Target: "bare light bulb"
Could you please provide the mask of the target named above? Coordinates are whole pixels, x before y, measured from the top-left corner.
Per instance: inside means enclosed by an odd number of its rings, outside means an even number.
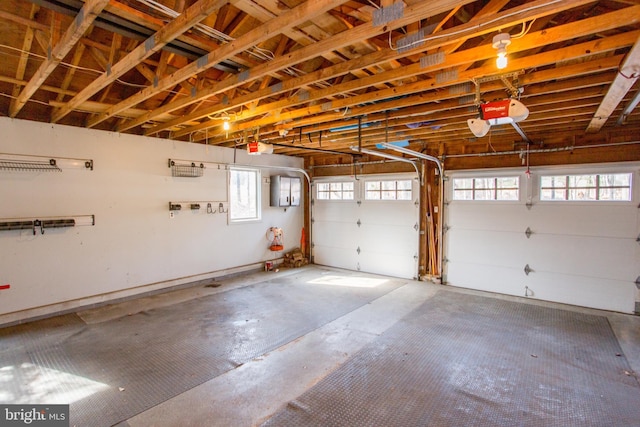
[[[496,65],[498,69],[503,69],[507,67],[507,61],[506,52],[502,53],[498,53],[498,56],[496,60]]]
[[[230,129],[230,125],[228,120],[225,120],[223,123],[223,128],[226,132],[227,131]]]
[[[497,51],[497,56],[496,65],[498,69],[503,69],[507,67],[507,56],[506,58],[507,51],[506,49],[511,43],[510,35],[507,33],[499,33],[493,37],[492,45]]]

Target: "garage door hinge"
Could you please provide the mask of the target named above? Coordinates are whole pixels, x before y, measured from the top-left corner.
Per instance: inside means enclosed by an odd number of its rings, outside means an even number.
[[[636,239],[636,242],[640,243],[640,233]]]
[[[525,206],[526,206],[529,211],[533,205],[533,203],[531,202],[527,202]]]
[[[358,199],[357,204],[359,207],[362,203],[362,201],[360,200],[359,201]]]
[[[418,231],[419,229],[419,224],[417,223],[415,223],[413,229],[414,227],[414,230]]]
[[[313,207],[315,203],[315,199],[312,199],[310,203],[311,203],[311,204]]]
[[[527,227],[526,231],[525,232],[526,237],[529,239],[533,233],[531,229],[529,228],[531,227]]]
[[[528,275],[534,270],[530,268],[529,264],[526,264],[524,268],[524,271],[526,275]]]
[[[310,218],[312,219],[310,220],[312,224],[316,221],[315,220],[314,218]]]
[[[361,252],[361,250],[359,246],[356,251],[359,255]]]
[[[442,261],[442,262],[446,264],[446,263],[450,262],[449,261],[447,257],[444,257]]]
[[[361,226],[361,222],[359,218],[356,224],[358,225],[359,228]]]
[[[452,227],[447,226],[449,225],[444,224],[442,229],[444,234],[445,233]]]
[[[636,286],[637,284],[638,289],[640,289],[640,276],[638,276],[635,282]]]

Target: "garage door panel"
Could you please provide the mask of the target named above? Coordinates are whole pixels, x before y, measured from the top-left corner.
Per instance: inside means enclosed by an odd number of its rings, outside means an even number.
[[[394,254],[375,252],[363,250],[360,255],[360,269],[372,273],[404,278],[411,279],[415,278],[414,275],[406,273],[416,270],[417,260],[411,256],[407,256],[404,254]]]
[[[600,205],[593,202],[588,204],[554,203],[535,204],[527,217],[527,221],[532,231],[547,234],[578,235],[600,237],[607,237],[628,238],[635,237],[634,225],[636,221],[637,209],[627,203],[620,205],[609,203]]]
[[[368,202],[363,202],[359,214],[359,218],[364,222],[380,225],[384,224],[399,225],[415,222],[418,214],[418,207],[412,202],[395,202],[391,203],[387,202],[370,201]]]
[[[448,233],[448,250],[450,259],[466,260],[478,264],[485,264],[495,266],[508,266],[524,268],[527,258],[525,251],[527,240],[523,232],[518,234],[510,232],[495,232],[484,230],[465,230],[451,229]]]
[[[583,236],[539,235],[533,235],[531,241],[532,246],[528,248],[527,261],[531,267],[537,270],[565,274],[577,274],[596,278],[634,281],[637,269],[635,250],[638,245],[635,241],[630,239],[596,238]],[[538,250],[541,246],[545,250]]]
[[[522,270],[503,266],[488,265],[476,263],[457,261],[452,260],[448,263],[450,272],[446,278],[448,284],[459,287],[467,288],[510,295],[524,296],[526,283],[526,276]]]
[[[499,202],[495,203],[487,202],[451,202],[447,221],[448,225],[463,229],[476,229],[524,232],[528,226],[527,209],[524,204],[515,203],[507,204]]]
[[[388,225],[383,227],[368,224],[364,224],[360,227],[361,233],[359,240],[363,247],[372,246],[385,248],[387,252],[408,251],[414,252],[416,245],[414,241],[418,238],[417,232],[413,227]]]
[[[359,232],[356,224],[352,223],[329,221],[314,221],[314,230],[313,237],[315,246],[325,246],[347,248],[351,248],[355,250],[357,246],[356,243],[358,238]],[[338,238],[335,236],[341,236]]]
[[[544,300],[549,300],[568,304],[629,313],[634,311],[635,305],[635,286],[630,286],[631,282],[566,274],[539,272],[533,271],[527,278],[526,282],[533,294],[532,298]]]
[[[352,270],[357,270],[357,254],[355,249],[347,249],[338,247],[322,246],[315,245],[314,250],[314,263],[317,264]]]
[[[355,202],[333,201],[326,201],[315,201],[313,208],[313,212],[314,218],[320,218],[325,221],[329,221],[344,222],[346,218],[353,218],[358,210],[359,206]]]

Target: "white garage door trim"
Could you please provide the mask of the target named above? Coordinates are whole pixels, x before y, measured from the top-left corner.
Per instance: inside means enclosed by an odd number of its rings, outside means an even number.
[[[640,163],[624,163],[618,164],[533,168],[529,179],[522,168],[451,172],[446,187],[446,198],[448,205],[446,211],[446,259],[444,280],[449,285],[533,298],[595,308],[631,313],[637,310],[636,303],[640,301],[635,281],[640,275],[640,245],[636,240],[640,234]],[[547,175],[607,174],[605,173],[633,173],[631,201],[608,202],[540,201],[540,176]],[[520,192],[518,201],[452,201],[453,179],[459,178],[520,176]],[[526,229],[532,231],[527,238]]]

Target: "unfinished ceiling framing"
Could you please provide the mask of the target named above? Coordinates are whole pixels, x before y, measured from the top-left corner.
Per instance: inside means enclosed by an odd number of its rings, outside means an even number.
[[[324,0],[5,0],[0,3],[0,113],[10,117],[232,147],[256,140],[273,144],[276,153],[305,157],[312,164],[341,163],[353,158],[352,146],[371,148],[382,142],[406,141],[412,149],[447,158],[451,168],[462,156],[513,152],[524,142],[542,152],[560,152],[568,147],[592,155],[582,160],[640,160],[640,114],[637,107],[640,96],[640,1],[595,1],[567,0],[505,1]],[[486,137],[474,137],[466,121],[478,117],[478,101],[502,99],[515,95],[531,112],[518,126],[494,126]],[[499,32],[510,34],[507,68],[498,70],[492,39]],[[223,130],[223,122],[228,121],[231,129]]]

